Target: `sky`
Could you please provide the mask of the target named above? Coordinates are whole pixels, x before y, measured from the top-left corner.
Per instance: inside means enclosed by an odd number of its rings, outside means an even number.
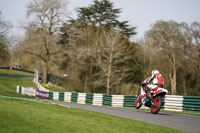
[[[122,12],[118,15],[120,15],[119,20],[123,21],[127,20],[131,26],[137,27],[136,30],[137,34],[134,38],[135,40],[140,39],[143,37],[145,32],[150,29],[152,24],[156,23],[156,21],[161,20],[167,21],[172,20],[176,21],[177,22],[185,22],[189,24],[190,24],[195,21],[196,21],[200,22],[200,0],[109,0],[114,3],[114,8],[120,8]],[[26,8],[28,3],[34,0],[0,0],[0,9],[3,13],[3,19],[11,22],[13,26],[11,33],[15,35],[23,35],[24,33],[24,29],[23,31],[22,25],[27,22],[26,17]],[[94,2],[92,1],[94,0],[67,0],[68,2],[67,10],[69,11],[72,18],[76,18],[76,13],[75,9],[79,7],[86,7]]]

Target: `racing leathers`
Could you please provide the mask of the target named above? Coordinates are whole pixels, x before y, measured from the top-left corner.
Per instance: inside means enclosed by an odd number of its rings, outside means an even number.
[[[163,88],[164,86],[164,80],[161,74],[160,73],[156,74],[153,74],[143,82],[149,85],[147,85],[147,89],[146,92],[145,90],[146,94],[148,100],[151,96],[148,96],[148,94],[151,90],[154,91],[155,91],[159,88]]]

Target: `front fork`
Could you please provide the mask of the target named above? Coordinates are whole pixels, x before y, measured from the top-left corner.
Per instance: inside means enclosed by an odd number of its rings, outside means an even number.
[[[146,94],[142,86],[141,85],[141,89],[140,93],[142,104],[145,104],[146,100]]]
[[[143,105],[148,102],[151,102],[149,103],[153,106],[155,106],[155,101],[154,103],[153,96],[151,94],[150,90],[147,88],[145,88],[148,86],[144,86],[146,87],[144,88],[141,86],[141,93],[140,94],[142,102]],[[146,90],[146,93],[145,91]]]
[[[151,95],[151,93],[149,89],[148,89],[146,93],[146,102],[150,103],[152,106],[155,106],[155,101],[154,103],[153,95]]]

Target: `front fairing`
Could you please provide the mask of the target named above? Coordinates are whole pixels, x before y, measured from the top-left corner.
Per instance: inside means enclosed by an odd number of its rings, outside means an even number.
[[[153,96],[155,96],[159,94],[163,93],[163,95],[166,95],[168,92],[168,90],[163,88],[159,88],[155,91],[151,91],[152,94],[153,92]]]

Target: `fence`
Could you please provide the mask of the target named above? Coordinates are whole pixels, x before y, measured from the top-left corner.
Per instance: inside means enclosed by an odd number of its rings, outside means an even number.
[[[47,81],[50,82],[54,82],[63,81],[67,79],[67,76],[62,76],[64,77],[57,76],[50,74],[48,74],[47,77]],[[43,76],[42,78],[43,73],[41,73],[36,69],[34,69],[34,79],[38,81],[39,80],[43,80]]]
[[[35,96],[39,97],[40,98],[44,98],[54,100],[58,100],[66,102],[72,102],[80,104],[88,104],[100,106],[104,106],[121,107],[134,107],[134,103],[136,98],[136,96],[116,95],[97,94],[95,93],[84,93],[64,92],[49,92],[38,90],[37,91],[32,88],[28,88],[17,86],[17,93],[20,93],[24,95]],[[200,112],[200,96],[184,96],[170,95],[166,95],[163,99],[163,103],[162,107],[164,110],[173,111],[180,111],[178,112],[187,111],[193,111]]]

